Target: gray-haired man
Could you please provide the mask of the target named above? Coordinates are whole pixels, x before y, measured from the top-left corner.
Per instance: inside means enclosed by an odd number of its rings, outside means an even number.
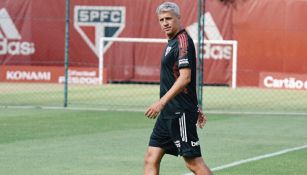
[[[159,174],[159,169],[161,160],[165,154],[169,154],[177,156],[181,155],[184,159],[188,168],[197,175],[210,175],[212,174],[201,156],[201,152],[197,132],[196,123],[202,128],[206,121],[205,115],[198,109],[196,91],[196,59],[195,48],[192,40],[185,30],[182,28],[180,20],[180,8],[174,3],[166,2],[157,7],[157,14],[162,31],[164,31],[168,38],[168,43],[164,51],[161,62],[160,85],[160,100],[151,105],[144,114],[149,118],[155,118],[159,115],[150,138],[148,149],[145,157],[144,174],[149,175],[154,175]]]

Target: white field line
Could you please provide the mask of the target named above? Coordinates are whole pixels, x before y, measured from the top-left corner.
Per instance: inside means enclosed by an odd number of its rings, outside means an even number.
[[[68,108],[56,106],[55,107],[51,106],[30,106],[32,105],[26,106],[1,106],[0,104],[0,109],[41,109],[52,110],[50,109],[59,110],[67,110],[88,111],[111,111],[136,112],[144,112],[146,108],[145,106],[144,109],[136,109],[130,108],[132,109],[122,108],[115,108],[117,109],[111,108],[102,108],[78,107],[66,107]],[[230,114],[237,115],[277,115],[281,116],[288,115],[303,116],[307,116],[307,112],[262,112],[264,111],[256,112],[250,112],[230,111],[217,111],[205,110],[205,113],[208,114],[219,114],[232,115]]]
[[[213,114],[227,114],[225,115],[230,114],[239,115],[243,114],[252,115],[298,115],[307,116],[307,113],[305,112],[266,112],[262,111],[256,112],[251,112],[245,111],[247,112],[237,111],[213,111],[209,110],[207,111],[205,110],[206,113]]]
[[[223,165],[216,167],[212,168],[211,171],[216,171],[221,170],[232,167],[247,163],[260,160],[263,159],[272,157],[280,155],[291,152],[307,148],[307,144],[305,144],[305,145],[292,148],[285,149],[277,152],[266,154],[254,157],[247,159],[237,161],[224,165]],[[182,174],[185,175],[193,175],[193,173],[185,173],[187,174]]]
[[[145,107],[144,110],[138,109],[127,109],[121,108],[113,109],[105,108],[101,108],[81,107],[70,107],[48,106],[0,106],[0,109],[34,109],[51,110],[64,110],[81,111],[106,111],[123,112],[145,112]]]

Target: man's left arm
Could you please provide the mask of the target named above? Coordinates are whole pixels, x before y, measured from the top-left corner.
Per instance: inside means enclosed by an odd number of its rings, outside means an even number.
[[[198,114],[197,125],[202,129],[206,123],[207,119],[206,115],[204,114],[201,108],[198,109]]]

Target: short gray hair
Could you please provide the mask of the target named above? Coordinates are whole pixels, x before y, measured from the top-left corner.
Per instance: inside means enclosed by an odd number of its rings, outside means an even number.
[[[161,4],[161,6],[160,4],[156,10],[156,14],[158,15],[163,12],[167,12],[170,11],[174,12],[175,15],[179,17],[180,15],[180,10],[179,6],[175,3],[171,2],[165,2]]]

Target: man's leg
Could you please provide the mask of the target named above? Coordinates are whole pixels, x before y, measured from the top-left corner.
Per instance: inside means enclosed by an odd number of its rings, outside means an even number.
[[[158,175],[159,173],[160,164],[161,160],[165,153],[165,151],[161,148],[157,147],[153,147],[149,146],[146,154],[144,158],[144,175]]]
[[[213,175],[212,173],[208,167],[205,163],[202,157],[188,158],[185,157],[184,159],[186,163],[186,166],[196,175]]]

